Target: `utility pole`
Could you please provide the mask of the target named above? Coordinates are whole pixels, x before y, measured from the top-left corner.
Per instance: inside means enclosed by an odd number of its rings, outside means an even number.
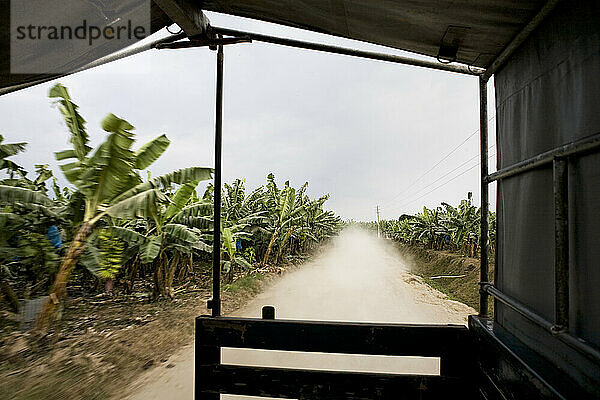
[[[377,204],[376,208],[377,218],[377,235],[379,239],[381,237],[380,226],[379,211],[379,207]]]

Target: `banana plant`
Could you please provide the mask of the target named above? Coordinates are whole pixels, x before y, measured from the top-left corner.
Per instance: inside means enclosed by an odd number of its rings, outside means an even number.
[[[96,224],[103,218],[108,216],[121,219],[145,218],[157,216],[159,205],[169,203],[169,197],[160,190],[170,187],[173,183],[180,184],[209,179],[212,172],[211,168],[194,167],[183,169],[143,182],[139,172],[147,168],[164,153],[170,142],[164,134],[135,150],[131,149],[134,142],[133,125],[111,113],[102,122],[102,128],[108,134],[104,142],[92,152],[92,148],[88,145],[89,139],[85,126],[85,121],[78,111],[78,106],[72,101],[66,88],[59,83],[50,90],[49,96],[55,100],[69,130],[72,148],[55,154],[57,161],[70,161],[61,165],[61,169],[69,182],[73,185],[84,199],[84,210],[83,220],[62,261],[48,300],[44,305],[36,323],[36,328],[40,331],[46,331],[54,321],[57,309],[66,297],[66,287],[70,275],[86,247],[87,240]]]
[[[233,274],[236,266],[243,270],[248,270],[252,268],[252,265],[242,256],[238,254],[236,236],[231,228],[222,228],[222,242],[221,254],[227,257],[222,257],[221,266],[222,264],[221,271],[226,274],[228,282],[233,281]]]
[[[294,207],[296,203],[295,189],[289,185],[289,181],[286,181],[283,189],[278,188],[273,174],[269,174],[267,178],[268,182],[266,188],[266,206],[269,211],[269,225],[267,229],[271,234],[271,238],[268,244],[261,266],[264,267],[268,262],[270,254],[277,240],[283,231],[285,239],[289,238],[294,228],[294,222],[300,218],[304,208],[302,207]]]
[[[403,215],[396,221],[382,221],[381,225],[387,236],[412,245],[420,244],[425,247],[436,249],[443,249],[446,245],[452,250],[461,252],[472,257],[476,256],[479,247],[481,210],[473,204],[473,197],[470,191],[464,199],[455,207],[443,201],[440,207],[431,210],[424,207],[423,212],[413,216],[409,215]],[[490,225],[490,248],[494,251],[496,237],[495,224],[496,214],[490,211],[489,215]]]
[[[240,179],[236,179],[232,184],[225,183],[222,195],[222,211],[221,220],[224,227],[231,227],[236,226],[235,232],[245,231],[251,233],[259,229],[268,221],[267,217],[268,211],[266,210],[264,200],[265,196],[264,189],[262,186],[253,191],[246,197],[245,190],[244,180]],[[250,235],[245,235],[246,239]]]
[[[264,202],[268,215],[266,230],[271,234],[261,265],[264,266],[268,263],[270,255],[274,247],[278,248],[275,258],[277,263],[291,239],[302,240],[308,238],[315,239],[313,222],[315,217],[322,208],[323,204],[328,198],[327,196],[312,200],[304,194],[309,183],[306,183],[299,188],[298,192],[286,181],[283,188],[279,189],[277,185],[273,174],[268,174]]]
[[[198,180],[181,185],[170,197],[170,202],[167,206],[159,206],[158,213],[146,219],[135,219],[122,226],[112,226],[113,234],[129,244],[128,259],[135,258],[131,267],[135,269],[137,263],[154,265],[154,297],[172,298],[172,284],[176,268],[180,260],[191,256],[194,250],[210,252],[211,248],[206,242],[211,238],[202,231],[212,228],[212,219],[207,213],[212,209],[212,205],[204,200],[198,200],[195,194]],[[145,233],[139,233],[136,228],[141,225],[145,226],[141,230]]]
[[[154,218],[154,228],[148,233],[153,236],[151,240],[142,251],[143,256],[140,262],[147,263],[156,260],[155,275],[155,296],[172,297],[172,284],[175,271],[179,260],[186,256],[190,256],[194,250],[200,251],[211,252],[211,248],[207,241],[210,237],[202,232],[212,227],[212,218],[206,215],[208,210],[213,206],[205,201],[193,202],[196,188],[199,182],[195,181],[181,186],[171,197],[171,203],[165,208],[163,213]],[[168,261],[167,253],[171,255],[171,262]]]
[[[16,272],[29,276],[35,280],[39,277],[55,273],[60,257],[47,240],[45,235],[49,226],[63,219],[59,203],[50,199],[46,195],[45,181],[53,176],[47,165],[36,165],[37,177],[32,181],[26,177],[27,173],[23,168],[8,158],[24,151],[28,143],[3,143],[4,139],[0,134],[0,169],[8,174],[7,178],[0,180],[0,280],[4,281],[4,277],[11,276]],[[2,286],[8,285],[3,281]]]

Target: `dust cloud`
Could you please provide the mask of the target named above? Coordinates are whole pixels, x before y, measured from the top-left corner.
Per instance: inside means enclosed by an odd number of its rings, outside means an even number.
[[[321,255],[301,268],[285,276],[273,286],[255,298],[248,306],[233,314],[237,316],[259,317],[263,305],[275,305],[277,318],[344,321],[416,323],[466,323],[466,316],[473,310],[459,303],[452,302],[440,293],[432,289],[419,278],[409,273],[410,267],[398,253],[391,241],[377,238],[375,234],[356,228],[350,228],[343,231]]]
[[[393,243],[357,228],[350,228],[345,230],[314,260],[285,275],[233,316],[260,317],[262,305],[274,305],[277,319],[293,319],[368,322],[465,324],[468,315],[474,313],[473,309],[461,303],[449,300],[446,296],[428,286],[418,277],[410,273],[410,267],[395,250]],[[223,348],[221,361],[226,364],[352,371],[424,374],[439,375],[439,358],[369,356],[231,349]],[[149,371],[135,387],[142,387],[129,399],[191,399],[193,394],[193,347],[188,346],[173,357],[174,368]],[[233,396],[222,396],[223,399],[251,399],[251,397]]]

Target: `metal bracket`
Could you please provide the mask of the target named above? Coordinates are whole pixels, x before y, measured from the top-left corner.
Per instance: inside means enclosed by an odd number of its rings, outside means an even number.
[[[550,332],[555,335],[561,333],[566,333],[568,330],[568,328],[562,325],[554,325],[550,327]]]
[[[451,63],[456,61],[458,51],[460,46],[469,32],[471,27],[449,25],[441,41],[440,47],[437,56],[438,61],[445,63]]]

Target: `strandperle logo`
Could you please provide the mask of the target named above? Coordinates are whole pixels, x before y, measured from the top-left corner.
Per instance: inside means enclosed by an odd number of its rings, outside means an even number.
[[[49,74],[69,72],[97,59],[135,44],[151,34],[151,0],[11,0],[11,29],[10,33],[11,49],[11,73],[20,74]]]
[[[90,24],[84,19],[80,25],[74,27],[70,25],[54,26],[37,26],[31,24],[27,26],[16,26],[16,40],[85,40],[91,47],[96,40],[102,39],[109,40],[118,40],[125,39],[130,40],[135,39],[140,40],[145,38],[148,34],[145,26],[134,26],[132,21],[130,20],[123,24],[119,24],[101,27]]]

